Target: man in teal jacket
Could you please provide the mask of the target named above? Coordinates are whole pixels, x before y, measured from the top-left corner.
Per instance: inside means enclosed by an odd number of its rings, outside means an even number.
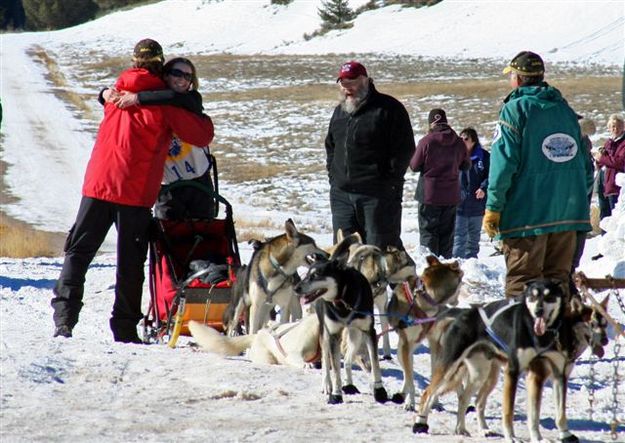
[[[514,89],[504,101],[491,150],[488,195],[483,227],[489,236],[502,240],[507,271],[506,278],[506,297],[515,297],[521,294],[526,283],[537,278],[555,278],[567,283],[572,264],[576,240],[576,231],[591,231],[589,204],[587,196],[593,181],[592,165],[587,161],[577,115],[564,99],[559,91],[544,82],[544,64],[540,56],[528,51],[521,51],[502,72],[510,75],[510,84]]]

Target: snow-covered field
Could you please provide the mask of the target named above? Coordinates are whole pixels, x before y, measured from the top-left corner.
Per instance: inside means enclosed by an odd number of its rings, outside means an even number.
[[[184,337],[177,348],[115,344],[107,325],[113,297],[115,256],[108,252],[96,258],[87,276],[85,305],[72,339],[52,339],[51,290],[62,265],[62,258],[0,259],[0,438],[3,442],[40,441],[316,441],[481,441],[477,438],[453,436],[455,405],[454,395],[442,398],[444,411],[432,413],[428,437],[411,434],[413,416],[399,405],[374,403],[364,373],[356,371],[356,383],[364,394],[347,398],[344,405],[329,406],[320,392],[321,378],[319,371],[253,365],[244,357],[224,359],[196,351]],[[367,52],[464,60],[476,57],[500,58],[502,64],[520,50],[529,48],[543,54],[549,63],[621,65],[624,57],[625,1],[466,2],[446,0],[435,7],[416,10],[393,6],[362,14],[351,29],[307,41],[302,36],[319,28],[318,1],[296,1],[287,7],[271,6],[268,1],[230,1],[170,0],[119,13],[74,28],[55,32],[0,36],[0,91],[4,111],[2,160],[9,165],[5,179],[10,192],[21,199],[15,203],[0,202],[5,213],[52,231],[66,231],[75,216],[85,164],[94,140],[87,121],[73,113],[49,89],[44,70],[26,52],[35,45],[81,57],[126,55],[137,40],[149,36],[162,42],[168,54],[311,54]],[[609,425],[614,417],[625,421],[625,350],[616,348],[613,330],[605,358],[592,364],[588,352],[580,358],[568,390],[569,428],[584,441],[612,441]],[[589,240],[580,268],[589,276],[601,277],[625,266],[625,206],[608,224],[608,235]],[[466,284],[462,303],[500,298],[505,268],[501,256],[490,257],[494,247],[484,238],[479,259],[462,262]],[[233,211],[273,220],[279,225],[295,211],[289,198],[276,202],[262,196],[262,186],[249,188],[260,194],[252,199],[243,187],[227,188],[228,199],[238,202]],[[323,202],[310,202],[315,214],[294,219],[300,227],[314,226],[318,244],[329,246],[329,206]],[[422,268],[425,253],[419,248],[414,209],[404,213],[404,243]],[[391,394],[401,389],[401,369],[395,360],[382,363],[384,385]],[[556,439],[551,388],[545,391],[541,424],[547,438]],[[426,387],[429,377],[429,355],[425,346],[415,352],[416,387]],[[500,433],[501,387],[499,383],[489,402],[487,416],[490,427]],[[527,440],[524,386],[518,394],[515,423],[518,434]],[[307,185],[293,188],[296,195],[323,185],[324,176],[309,176]],[[608,311],[623,325],[625,313],[613,297]],[[243,128],[252,140],[268,128],[253,126]],[[241,244],[244,261],[251,255],[247,245]],[[469,417],[469,431],[477,430],[474,421]],[[591,417],[589,388],[594,392]],[[616,438],[625,441],[622,425]],[[601,252],[603,259],[590,259]]]

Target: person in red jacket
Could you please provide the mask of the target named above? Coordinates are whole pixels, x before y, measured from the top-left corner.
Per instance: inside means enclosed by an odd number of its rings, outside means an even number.
[[[616,174],[620,172],[625,172],[625,121],[621,115],[614,114],[609,117],[607,127],[610,132],[610,137],[595,156],[596,161],[598,165],[605,168],[603,187],[603,194],[606,198],[608,207],[606,209],[604,216],[609,216],[614,208],[618,199],[621,189],[616,183]]]
[[[112,224],[117,227],[117,267],[114,303],[110,323],[115,342],[142,343],[135,327],[142,317],[141,304],[151,211],[159,192],[166,157],[173,133],[192,145],[205,146],[211,142],[214,134],[210,118],[171,106],[133,107],[121,109],[108,102],[104,109],[104,114],[86,171],[82,192],[82,197],[75,224],[70,230],[65,246],[65,258],[61,274],[53,290],[54,296],[51,303],[54,310],[55,336],[71,337],[83,304],[84,284],[88,267],[104,240]],[[152,39],[144,39],[134,47],[133,68],[123,71],[115,84],[116,90],[136,91],[165,89],[166,85],[161,78],[163,54],[160,44]]]

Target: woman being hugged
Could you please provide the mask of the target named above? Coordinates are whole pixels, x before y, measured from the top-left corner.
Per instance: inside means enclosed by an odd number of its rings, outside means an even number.
[[[183,141],[174,133],[165,165],[161,190],[154,208],[156,218],[164,219],[184,219],[195,218],[210,219],[214,217],[215,205],[213,194],[214,190],[211,175],[212,165],[209,146],[197,147]],[[203,113],[202,98],[198,91],[199,83],[195,66],[188,58],[177,57],[168,61],[163,67],[163,78],[169,89],[165,90],[143,91],[136,93],[112,90],[103,94],[103,98],[121,108],[138,105],[162,105],[167,104],[184,108],[199,115]],[[171,184],[186,181],[199,183],[204,190],[191,186],[177,186],[172,189]]]
[[[460,171],[461,202],[457,208],[454,237],[453,256],[461,258],[477,258],[478,255],[482,221],[485,210],[486,200],[486,192],[488,185],[488,178],[490,163],[490,154],[481,146],[476,129],[469,127],[461,131],[460,136],[464,142],[471,158],[472,164],[471,169],[464,171]]]

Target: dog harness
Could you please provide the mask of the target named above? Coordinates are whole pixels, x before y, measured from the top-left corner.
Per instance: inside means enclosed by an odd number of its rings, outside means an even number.
[[[494,341],[496,345],[500,347],[506,354],[510,354],[510,349],[507,345],[495,332],[491,327],[497,317],[510,308],[520,303],[519,301],[510,301],[508,304],[503,306],[496,311],[490,319],[488,317],[485,311],[481,305],[478,309],[478,311],[483,322],[486,327],[486,332],[489,337]]]

